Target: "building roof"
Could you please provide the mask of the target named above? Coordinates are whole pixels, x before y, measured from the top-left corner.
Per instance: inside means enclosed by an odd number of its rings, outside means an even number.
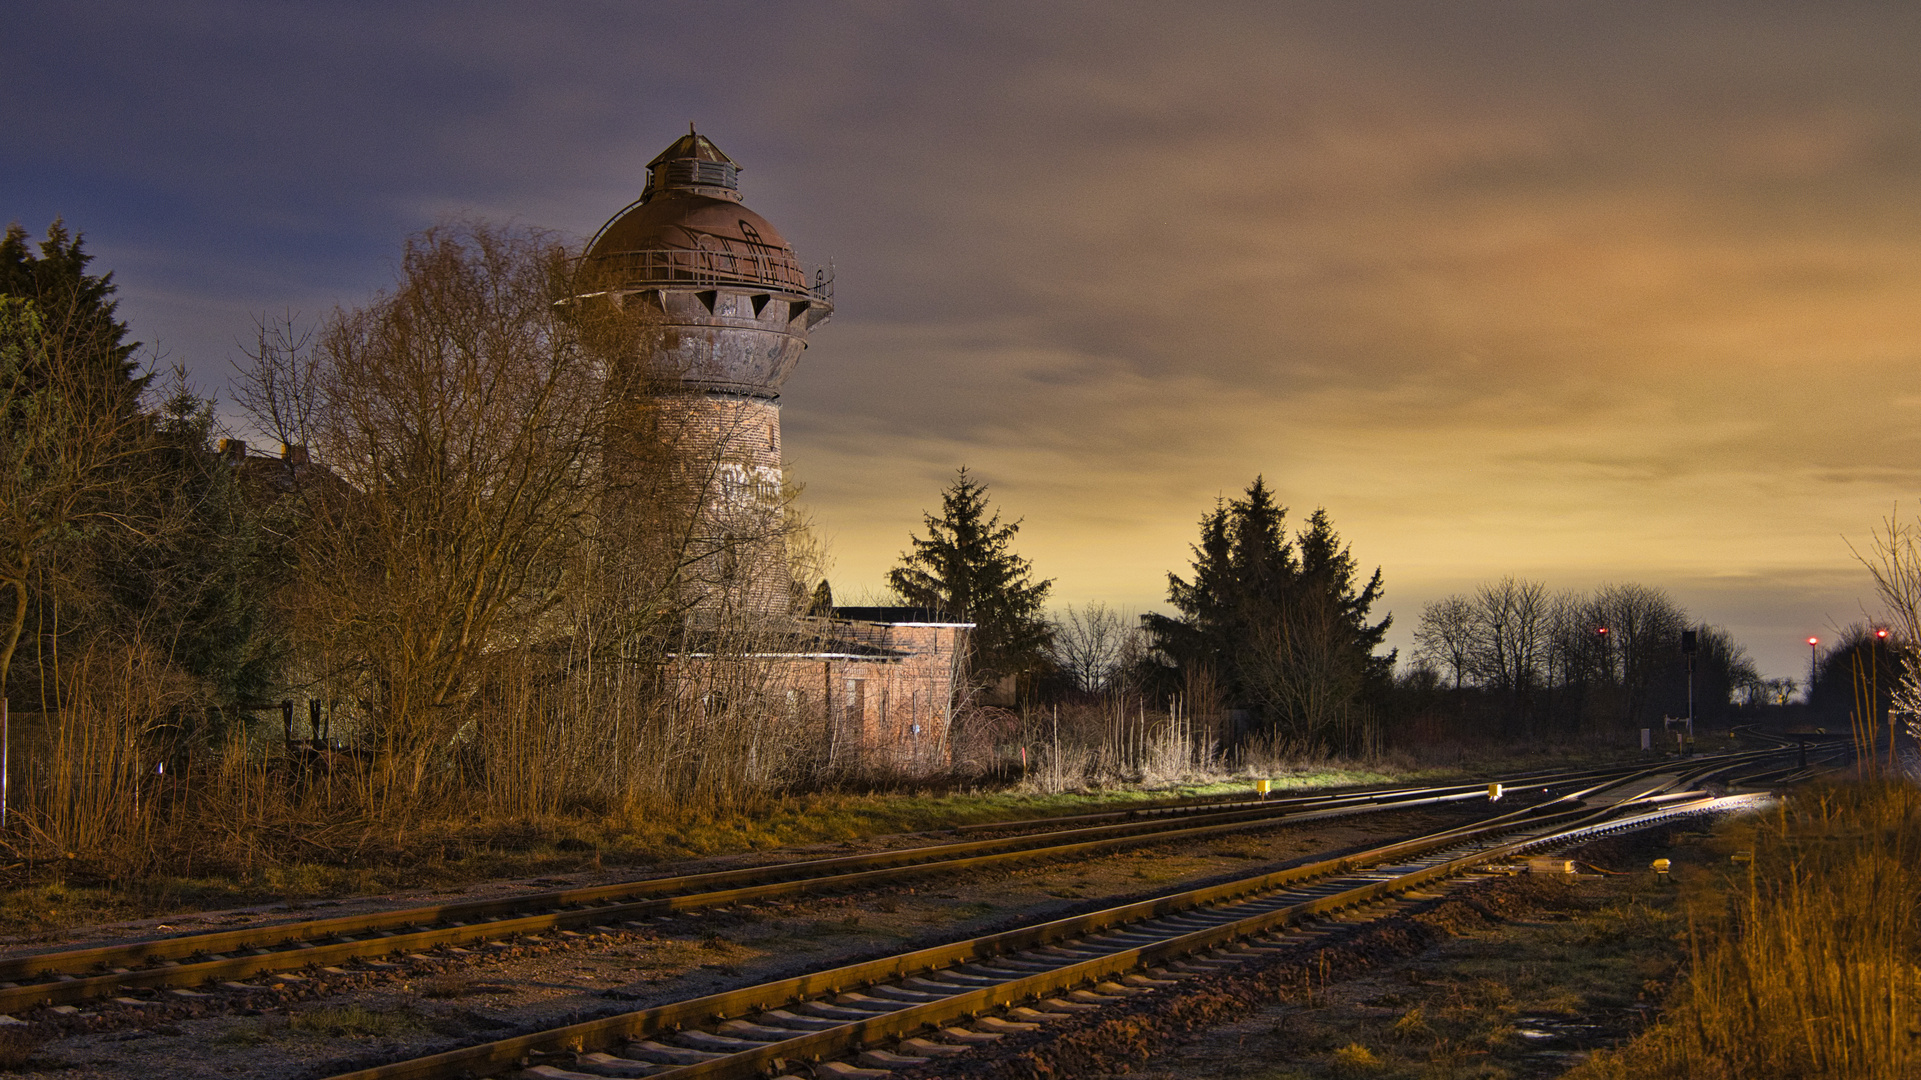
[[[891,606],[838,606],[832,609],[832,618],[844,621],[902,625],[974,626],[974,623],[957,621],[934,609],[921,607]]]
[[[693,658],[719,654],[734,657],[780,657],[882,661],[901,661],[911,653],[844,636],[834,631],[832,624],[814,620],[802,620],[785,632],[766,635],[743,651],[740,641],[709,632],[691,632],[677,654]]]
[[[694,160],[720,163],[731,166],[737,171],[741,167],[705,136],[697,134],[691,123],[689,133],[679,138],[647,164],[652,171],[665,163],[678,160]]]

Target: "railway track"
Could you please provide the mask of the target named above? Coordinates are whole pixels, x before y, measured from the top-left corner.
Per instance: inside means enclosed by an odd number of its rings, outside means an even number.
[[[1654,769],[1596,784],[1545,803],[1469,825],[1336,858],[1007,931],[339,1075],[333,1080],[448,1080],[510,1073],[560,1080],[668,1074],[675,1080],[715,1080],[790,1074],[796,1065],[815,1076],[879,1076],[883,1070],[969,1052],[969,1047],[1119,998],[1157,991],[1193,974],[1272,954],[1287,947],[1277,936],[1303,921],[1370,905],[1455,878],[1488,863],[1688,815],[1729,811],[1767,799],[1767,794],[1712,795],[1696,785],[1766,765],[1772,751],[1709,760],[1657,777]]]
[[[966,872],[1007,863],[1095,854],[1137,845],[1195,840],[1220,834],[1358,814],[1488,799],[1495,792],[1486,784],[1457,784],[1278,799],[1167,805],[1129,811],[963,827],[967,831],[1048,828],[1046,832],[942,843],[896,850],[636,881],[497,899],[158,938],[115,945],[0,957],[0,1014],[160,989],[224,984],[270,973],[354,963],[379,966],[389,956],[590,927],[618,926],[660,916],[816,892],[881,886],[933,874]],[[1631,774],[1636,766],[1531,774],[1505,778],[1498,783],[1534,794]]]

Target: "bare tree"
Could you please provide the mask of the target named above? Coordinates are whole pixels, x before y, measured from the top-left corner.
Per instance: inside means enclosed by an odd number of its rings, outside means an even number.
[[[1678,669],[1680,663],[1679,644],[1681,632],[1689,626],[1686,613],[1661,589],[1636,584],[1602,585],[1588,602],[1587,614],[1601,646],[1604,671],[1619,689],[1618,726],[1628,729],[1646,725],[1653,719],[1647,714],[1658,681],[1664,672]]]
[[[1509,577],[1481,586],[1476,595],[1476,646],[1473,664],[1482,683],[1504,699],[1504,712],[1515,735],[1529,724],[1533,694],[1543,678],[1542,666],[1547,652],[1550,606],[1544,584]]]
[[[1309,590],[1281,604],[1273,618],[1254,627],[1257,650],[1249,681],[1266,711],[1280,719],[1281,733],[1299,748],[1349,750],[1349,731],[1367,676],[1366,655],[1351,648],[1352,624],[1333,597]]]
[[[1869,571],[1897,632],[1897,646],[1903,662],[1891,709],[1899,769],[1911,777],[1921,777],[1921,662],[1917,662],[1917,646],[1921,644],[1921,521],[1901,522],[1897,510],[1888,515],[1871,537],[1870,550],[1865,554],[1849,545],[1856,558]]]
[[[564,252],[544,236],[475,225],[432,229],[407,241],[395,287],[360,309],[335,311],[309,348],[289,333],[264,334],[240,395],[257,422],[291,446],[290,461],[306,521],[299,540],[300,582],[292,593],[309,648],[350,669],[389,773],[405,794],[419,792],[434,747],[445,747],[460,727],[458,710],[483,653],[530,633],[560,593],[584,508],[583,491],[599,443],[604,370],[578,320],[562,303],[571,293]]]
[[[1138,649],[1138,643],[1129,640],[1139,636],[1139,631],[1124,614],[1096,601],[1078,607],[1070,605],[1052,622],[1054,632],[1050,650],[1055,665],[1072,679],[1076,688],[1087,693],[1097,693],[1107,689],[1119,672],[1131,648]]]
[[[1456,594],[1428,604],[1424,607],[1415,632],[1416,657],[1439,669],[1451,673],[1455,689],[1461,689],[1472,664],[1475,645],[1476,612],[1473,603],[1465,596]]]

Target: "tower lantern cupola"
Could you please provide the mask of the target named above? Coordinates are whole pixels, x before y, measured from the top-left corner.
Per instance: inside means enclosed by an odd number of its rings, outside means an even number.
[[[719,149],[711,140],[695,132],[690,123],[690,130],[648,163],[649,175],[647,197],[669,188],[691,190],[710,197],[741,201],[738,192],[740,166]]]

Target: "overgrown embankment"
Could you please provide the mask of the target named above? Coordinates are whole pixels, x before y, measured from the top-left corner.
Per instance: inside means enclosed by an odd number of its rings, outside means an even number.
[[[1570,1075],[1575,1080],[1647,1080],[1811,1076],[1893,1080],[1921,1075],[1921,791],[1905,785],[1861,783],[1796,794],[1774,814],[1734,824],[1719,835],[1729,857],[1724,869],[1689,880],[1692,950],[1691,977],[1677,990],[1660,1023],[1629,1045],[1600,1055]]]

